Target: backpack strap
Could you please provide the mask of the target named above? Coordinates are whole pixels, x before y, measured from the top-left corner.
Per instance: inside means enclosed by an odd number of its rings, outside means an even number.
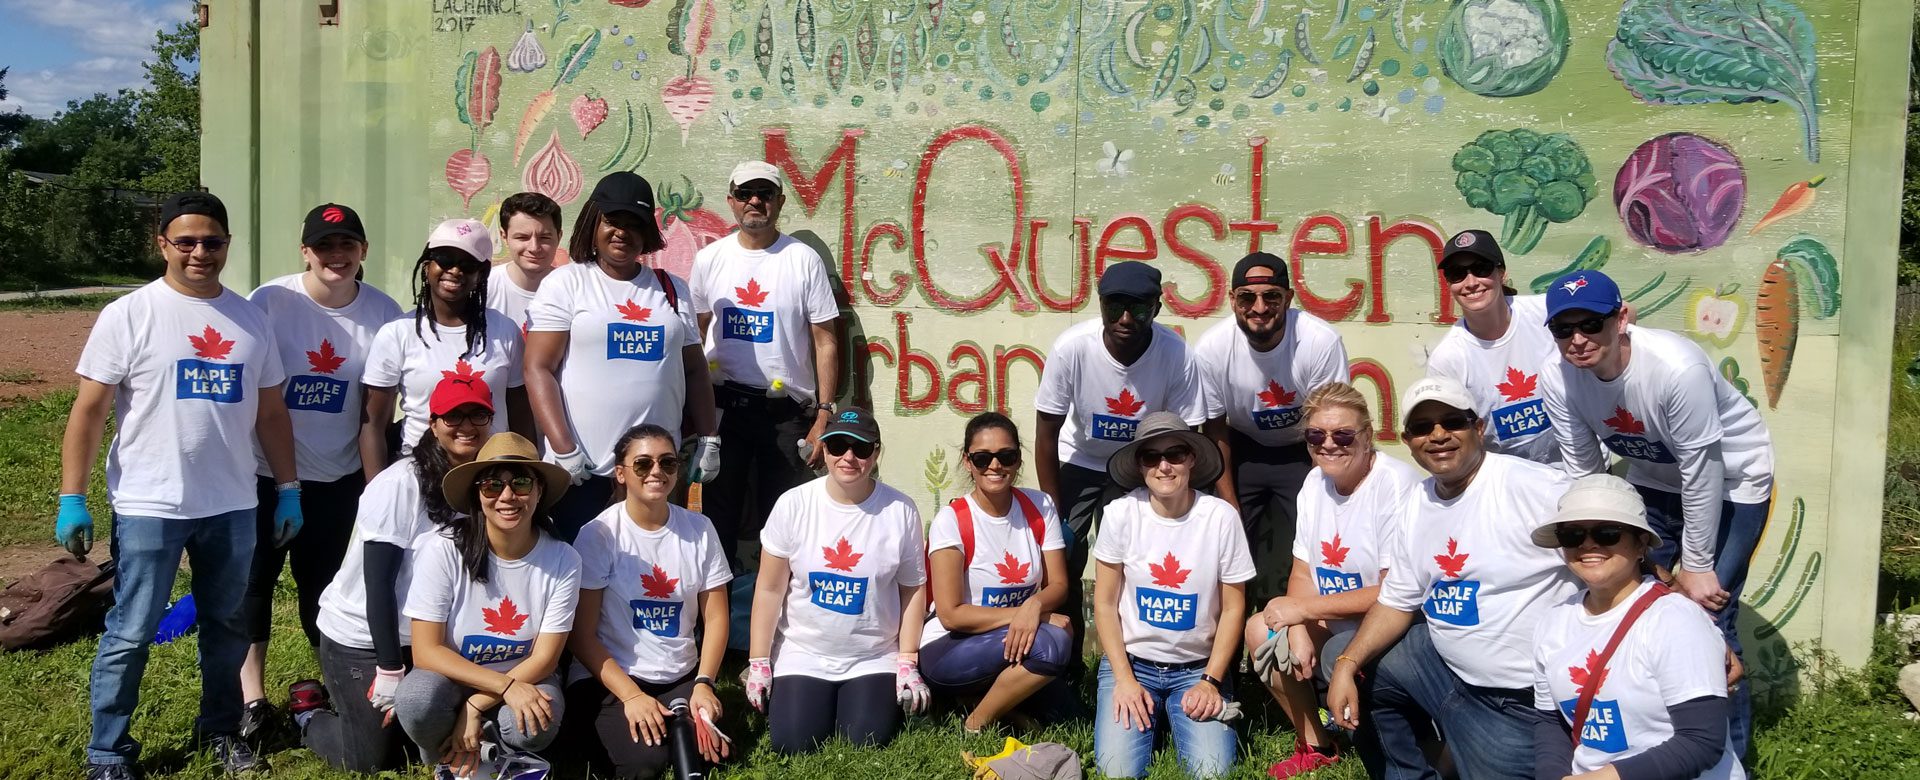
[[[679,312],[676,287],[673,285],[671,276],[664,269],[657,268],[653,270],[657,280],[663,291],[673,312],[677,315]]]
[[[1664,584],[1656,581],[1648,591],[1635,601],[1616,628],[1607,645],[1589,667],[1589,676],[1595,683],[1580,693],[1573,714],[1571,739],[1576,749],[1579,745],[1587,714],[1600,686],[1599,682],[1612,656],[1633,624],[1658,599],[1673,592]]]
[[[1044,541],[1044,519],[1035,502],[1029,497],[1025,491],[1016,487],[1013,492],[1016,500],[1026,518],[1028,527],[1035,541],[1036,547],[1036,552],[1040,552]]]
[[[966,566],[970,568],[974,558],[975,544],[973,522],[969,503],[963,496],[952,500],[949,505],[956,515],[957,524]]]

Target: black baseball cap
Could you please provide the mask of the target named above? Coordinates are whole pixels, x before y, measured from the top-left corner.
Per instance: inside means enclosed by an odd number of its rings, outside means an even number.
[[[1447,242],[1439,262],[1439,266],[1446,266],[1458,256],[1470,259],[1483,258],[1504,267],[1504,255],[1497,242],[1491,234],[1482,230],[1466,230],[1457,234]]]
[[[590,202],[604,214],[623,212],[653,220],[655,201],[653,188],[647,180],[635,173],[628,171],[616,171],[599,180],[590,197]]]
[[[1231,288],[1237,288],[1250,284],[1270,284],[1290,289],[1290,280],[1286,264],[1278,257],[1268,252],[1255,252],[1247,255],[1238,262],[1232,271]],[[1249,274],[1255,268],[1267,268],[1271,273]]]
[[[876,444],[880,443],[880,432],[876,421],[868,410],[858,407],[848,407],[837,412],[825,428],[820,438],[824,439],[835,435],[846,436],[862,441]]]
[[[160,209],[159,234],[164,235],[171,222],[182,216],[195,215],[207,216],[218,222],[223,230],[230,232],[227,209],[219,198],[208,192],[189,191],[175,194],[165,200]]]
[[[1128,297],[1146,301],[1158,300],[1162,291],[1162,274],[1157,267],[1142,262],[1128,261],[1108,266],[1098,280],[1098,294],[1100,298],[1117,297]]]
[[[367,242],[366,232],[356,212],[348,206],[334,203],[325,203],[313,208],[305,218],[301,242],[303,246],[315,246],[324,238],[334,235],[344,235],[363,243]]]

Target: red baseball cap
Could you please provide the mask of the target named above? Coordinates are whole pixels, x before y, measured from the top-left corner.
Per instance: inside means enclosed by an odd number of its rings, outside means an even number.
[[[429,411],[432,416],[438,417],[466,404],[476,404],[491,412],[495,411],[490,388],[483,379],[476,376],[449,376],[441,380],[436,386],[429,399]]]

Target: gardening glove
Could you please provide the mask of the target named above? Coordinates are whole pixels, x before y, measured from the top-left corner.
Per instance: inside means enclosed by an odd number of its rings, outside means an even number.
[[[1269,637],[1254,652],[1254,670],[1262,682],[1272,687],[1293,671],[1295,664],[1287,638],[1287,631],[1269,631]]]
[[[930,692],[919,672],[915,661],[900,659],[897,664],[896,689],[896,698],[903,709],[910,713],[919,713],[926,710],[930,702]]]
[[[301,489],[297,481],[276,488],[277,499],[273,514],[274,544],[276,548],[286,546],[301,530],[304,520],[301,499]]]
[[[55,534],[56,541],[77,558],[84,558],[93,545],[93,519],[86,503],[86,496],[81,494],[60,494],[58,501],[58,510]]]
[[[1222,723],[1228,723],[1242,718],[1244,714],[1242,706],[1237,700],[1224,700],[1221,712],[1212,719]]]
[[[394,707],[396,691],[405,675],[405,669],[389,669],[377,667],[375,677],[368,689],[367,696],[369,703],[377,710],[390,713]]]
[[[760,712],[765,713],[772,679],[770,660],[765,657],[749,658],[749,664],[742,674],[742,681],[748,703]]]
[[[584,449],[577,445],[571,452],[553,454],[556,464],[567,471],[570,477],[570,484],[577,485],[583,483],[592,472],[593,466],[584,453]]]
[[[704,484],[709,482],[718,475],[721,463],[719,436],[699,436],[691,458],[690,480],[694,482]]]

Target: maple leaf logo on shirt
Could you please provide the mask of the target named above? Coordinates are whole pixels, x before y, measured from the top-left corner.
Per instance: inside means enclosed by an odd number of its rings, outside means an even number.
[[[1149,564],[1149,570],[1152,575],[1154,584],[1172,588],[1180,588],[1191,574],[1191,569],[1183,569],[1173,553],[1168,552],[1161,564]]]
[[[1517,401],[1525,399],[1534,394],[1537,384],[1537,375],[1528,375],[1516,368],[1510,366],[1507,372],[1506,381],[1495,385],[1506,401]]]
[[[835,547],[822,547],[827,568],[847,572],[851,572],[863,557],[862,553],[854,552],[846,537],[841,537]]]
[[[1323,560],[1327,566],[1336,568],[1342,566],[1346,557],[1351,550],[1347,547],[1343,546],[1340,535],[1335,534],[1330,541],[1321,541],[1321,548]]]
[[[644,595],[650,598],[670,598],[675,592],[679,582],[679,578],[669,578],[668,573],[659,565],[655,563],[650,574],[642,574],[640,579],[643,587]]]
[[[1266,389],[1258,393],[1258,398],[1265,408],[1274,408],[1291,407],[1295,400],[1296,394],[1285,390],[1278,382],[1270,380]]]
[[[329,340],[323,339],[319,349],[315,351],[306,351],[306,355],[312,370],[320,374],[332,374],[344,364],[346,358],[335,353]]]
[[[209,324],[200,336],[189,335],[188,338],[198,357],[215,360],[227,358],[235,345],[234,341],[224,339],[221,334]]]
[[[517,633],[526,623],[529,617],[528,613],[521,613],[509,597],[503,596],[498,608],[483,608],[482,613],[484,626],[486,631],[504,636],[511,636]]]
[[[760,306],[765,302],[768,293],[760,288],[756,280],[751,278],[745,287],[735,287],[736,301],[742,306],[756,307]]]
[[[1623,434],[1637,435],[1644,434],[1646,430],[1644,423],[1636,419],[1632,413],[1621,407],[1616,407],[1614,416],[1602,421],[1608,426],[1617,432]]]
[[[475,371],[468,361],[464,359],[459,359],[453,371],[442,370],[443,379],[466,381],[480,380],[484,377],[485,370]]]
[[[1024,583],[1031,571],[1031,564],[1019,562],[1011,552],[1007,552],[1002,562],[995,563],[995,570],[1001,579],[1002,584],[1017,585]]]
[[[645,322],[650,318],[651,312],[650,308],[641,307],[630,300],[615,306],[624,319],[639,322]]]
[[[1467,553],[1459,553],[1457,549],[1457,541],[1450,537],[1447,544],[1447,553],[1435,555],[1434,560],[1445,576],[1452,579],[1459,579],[1469,556]]]
[[[1117,396],[1106,398],[1107,410],[1112,414],[1130,417],[1137,415],[1144,406],[1144,402],[1135,398],[1127,388],[1123,388]]]
[[[1582,694],[1597,693],[1604,683],[1607,672],[1601,665],[1601,660],[1597,651],[1589,650],[1586,667],[1577,666],[1569,667],[1569,678],[1577,687],[1578,692]]]

